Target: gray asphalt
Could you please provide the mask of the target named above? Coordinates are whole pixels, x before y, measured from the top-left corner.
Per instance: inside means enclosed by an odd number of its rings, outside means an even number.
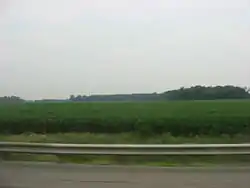
[[[82,187],[91,188],[164,188],[168,187],[175,188],[250,188],[250,168],[242,167],[224,168],[226,167],[216,168],[160,168],[138,167],[100,166],[93,166],[64,164],[42,163],[29,163],[7,162],[0,162],[0,188],[78,188]]]

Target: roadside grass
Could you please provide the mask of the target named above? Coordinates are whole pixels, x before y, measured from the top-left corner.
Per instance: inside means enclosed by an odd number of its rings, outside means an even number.
[[[168,133],[162,134],[163,135],[144,136],[134,133],[109,134],[103,134],[81,133],[68,133],[46,134],[47,135],[41,134],[25,133],[18,135],[12,135],[4,134],[0,135],[0,141],[25,142],[53,143],[64,143],[87,144],[182,144],[186,143],[209,144],[217,144],[222,143],[226,144],[233,143],[246,143],[250,142],[250,136],[246,135],[242,135],[228,136],[230,135],[214,136],[216,137],[202,135],[202,136],[179,137],[175,137]]]
[[[43,135],[28,133],[24,134],[18,135],[0,135],[0,141],[23,142],[55,143],[66,143],[89,144],[182,144],[187,143],[208,144],[215,143],[213,144],[224,143],[224,144],[231,143],[245,143],[250,142],[250,137],[243,135],[230,136],[226,135],[219,137],[195,136],[197,137],[175,137],[169,134],[165,134],[148,137],[142,137],[139,135],[130,133],[118,134],[101,134],[79,133],[51,134]],[[44,155],[22,154],[7,154],[2,156],[2,160],[27,161],[52,162],[63,163],[78,163],[85,164],[108,165],[114,164],[129,165],[165,166],[207,166],[224,164],[229,165],[243,165],[250,164],[250,156],[153,156],[149,157],[141,156],[103,156],[79,155],[75,156],[69,155]]]

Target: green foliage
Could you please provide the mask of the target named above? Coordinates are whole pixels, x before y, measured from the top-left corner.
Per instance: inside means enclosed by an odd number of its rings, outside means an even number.
[[[250,98],[249,90],[248,88],[244,88],[228,85],[226,86],[219,86],[211,87],[199,86],[195,86],[188,88],[181,88],[177,90],[174,90],[168,91],[163,94],[163,98],[170,100],[205,100],[226,99],[245,99]]]
[[[136,94],[123,94],[105,95],[96,95],[86,96],[76,95],[78,96],[71,95],[69,98],[70,101],[81,101],[90,102],[97,101],[101,102],[114,101],[126,102],[131,101],[158,101],[162,99],[160,94],[154,93],[144,93],[138,94],[138,93]]]
[[[179,88],[181,89],[167,91],[163,93],[157,94],[159,93],[131,94],[127,94],[105,95],[96,95],[84,96],[78,95],[76,96],[72,95],[69,97],[69,101],[76,101],[93,102],[118,101],[122,102],[131,101],[129,102],[136,101],[150,101],[173,100],[204,100],[227,99],[250,99],[250,95],[248,87],[242,88],[244,87],[230,86],[232,85],[223,86],[207,87],[197,85],[199,86],[195,86],[188,88]]]
[[[5,97],[0,97],[0,103],[20,103],[25,101],[19,97],[15,96],[3,96]]]
[[[241,134],[250,134],[250,101],[246,100],[225,101],[189,101],[133,103],[51,103],[34,103],[12,104],[4,104],[0,105],[0,133],[20,134],[25,132],[42,133],[88,132],[91,133],[120,133],[133,132],[138,133],[144,136],[166,133],[170,133],[174,136],[185,136],[208,135],[216,136],[224,134],[232,135]]]

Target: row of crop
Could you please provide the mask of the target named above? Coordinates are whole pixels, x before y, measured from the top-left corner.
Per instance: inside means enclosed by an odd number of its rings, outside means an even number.
[[[34,103],[6,105],[0,105],[0,119],[7,119],[23,117],[30,118],[43,118],[47,117],[68,118],[92,118],[97,117],[101,118],[114,117],[124,118],[139,117],[172,117],[195,116],[218,115],[243,115],[248,116],[250,113],[250,101],[205,101],[179,101],[177,102],[168,102],[128,103]]]
[[[240,134],[250,134],[250,116],[242,116],[238,115],[236,116],[214,115],[212,116],[173,117],[151,118],[153,117],[143,118],[104,118],[53,118],[29,118],[25,117],[16,119],[0,119],[0,133],[18,134],[27,132],[42,133],[54,133],[77,132],[104,133],[114,133],[137,132],[143,135],[153,134],[170,133],[174,136],[183,136],[206,135],[218,135],[227,134],[231,135]]]

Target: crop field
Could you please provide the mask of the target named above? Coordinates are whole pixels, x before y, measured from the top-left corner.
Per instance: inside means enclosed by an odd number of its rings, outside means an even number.
[[[165,133],[169,133],[174,136],[185,136],[208,135],[216,136],[221,135],[231,135],[244,134],[246,135],[250,133],[250,100],[236,100],[228,101],[191,101],[159,102],[117,103],[119,102],[99,103],[83,103],[79,102],[51,103],[34,103],[12,104],[0,104],[0,133],[4,134],[36,133],[68,133],[72,132],[93,133],[127,133],[131,132],[143,135],[155,135]]]

